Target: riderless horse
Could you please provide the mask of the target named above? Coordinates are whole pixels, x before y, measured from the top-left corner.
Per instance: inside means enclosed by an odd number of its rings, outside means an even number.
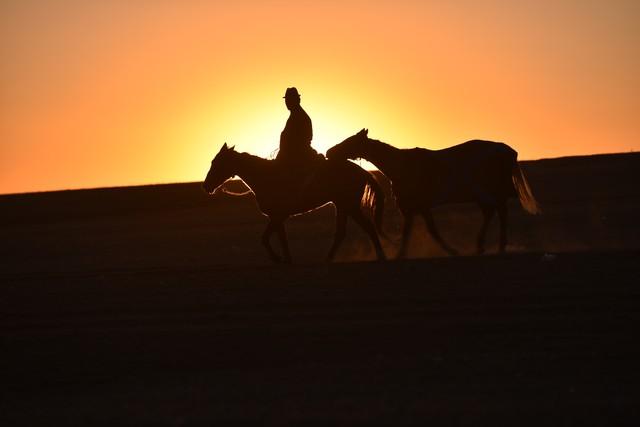
[[[209,171],[203,184],[204,189],[211,194],[229,179],[235,176],[239,176],[255,195],[259,209],[268,217],[269,221],[262,236],[262,242],[273,262],[279,262],[283,259],[271,248],[270,238],[275,231],[279,238],[285,262],[292,262],[284,225],[284,221],[290,216],[307,212],[331,202],[336,206],[336,227],[334,240],[327,258],[330,262],[345,237],[347,217],[350,217],[362,228],[372,241],[378,259],[382,261],[385,257],[377,232],[382,223],[384,208],[384,193],[372,174],[353,163],[346,160],[325,160],[318,162],[317,168],[310,178],[301,183],[292,178],[275,160],[268,160],[246,153],[240,153],[225,143],[213,160]],[[374,223],[363,213],[363,207],[372,213]]]
[[[434,222],[431,210],[434,206],[450,203],[476,202],[483,212],[483,223],[477,238],[477,253],[484,253],[485,236],[490,222],[497,210],[500,223],[500,235],[499,250],[504,253],[507,243],[507,200],[512,197],[518,197],[523,208],[531,214],[537,214],[540,210],[517,160],[517,152],[504,143],[479,140],[472,140],[443,150],[430,150],[421,148],[399,149],[383,142],[369,138],[366,128],[330,149],[326,154],[329,159],[350,159],[363,158],[374,164],[391,182],[398,206],[404,217],[401,247],[397,256],[404,257],[406,251],[414,217],[418,213],[424,218],[428,231],[437,243],[452,256],[457,253],[441,237]]]

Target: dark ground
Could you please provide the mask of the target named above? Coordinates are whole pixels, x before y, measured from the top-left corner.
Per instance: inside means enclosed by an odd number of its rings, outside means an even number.
[[[435,425],[636,425],[640,419],[640,381],[638,331],[640,316],[640,224],[640,155],[628,154],[525,162],[525,171],[545,213],[530,217],[513,204],[509,254],[445,258],[417,226],[410,260],[384,263],[361,262],[373,258],[368,243],[355,227],[349,227],[349,238],[340,254],[342,263],[327,265],[320,262],[330,245],[333,228],[331,207],[291,220],[288,229],[296,266],[270,266],[258,239],[265,222],[250,199],[209,198],[194,184],[60,192],[0,197],[0,304],[1,322],[0,425],[223,425],[243,423],[262,425],[333,425],[338,424]],[[436,219],[446,239],[470,255],[481,215],[470,205],[437,208]],[[385,228],[394,237],[400,221],[390,205]],[[495,249],[495,223],[489,241]],[[387,253],[393,255],[394,245],[388,242]]]

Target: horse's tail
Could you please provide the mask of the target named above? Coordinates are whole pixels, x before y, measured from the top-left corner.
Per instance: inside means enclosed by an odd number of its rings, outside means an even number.
[[[512,180],[520,202],[524,209],[531,214],[538,214],[542,212],[540,207],[534,196],[521,168],[517,159],[517,153],[514,151],[512,166]]]
[[[385,199],[385,194],[377,180],[372,173],[365,171],[366,175],[366,183],[361,202],[362,207],[370,210],[377,233],[382,237],[387,238],[383,230],[383,222]]]

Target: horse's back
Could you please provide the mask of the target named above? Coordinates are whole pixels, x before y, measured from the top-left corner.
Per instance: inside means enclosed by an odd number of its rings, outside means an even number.
[[[497,156],[510,157],[518,154],[511,147],[504,143],[484,140],[470,140],[463,143],[450,147],[439,150],[431,151],[435,157],[460,161],[464,161],[468,160],[477,162],[482,161],[492,156]]]
[[[515,195],[511,177],[511,168],[518,154],[505,143],[481,140],[471,140],[454,146],[439,150],[430,150],[418,148],[406,150],[405,163],[407,167],[407,182],[400,185],[402,193],[413,193],[411,199],[419,193],[426,194],[426,201],[433,205],[456,202],[477,201],[484,198],[489,199],[508,197]]]

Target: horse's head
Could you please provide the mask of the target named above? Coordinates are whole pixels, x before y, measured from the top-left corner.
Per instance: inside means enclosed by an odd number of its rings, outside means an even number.
[[[368,140],[368,129],[362,129],[361,131],[341,142],[328,150],[326,154],[328,159],[355,159],[361,157],[365,145]]]
[[[210,169],[203,183],[203,187],[207,193],[212,193],[227,180],[235,175],[235,164],[236,152],[233,147],[228,147],[226,142],[212,161]]]

